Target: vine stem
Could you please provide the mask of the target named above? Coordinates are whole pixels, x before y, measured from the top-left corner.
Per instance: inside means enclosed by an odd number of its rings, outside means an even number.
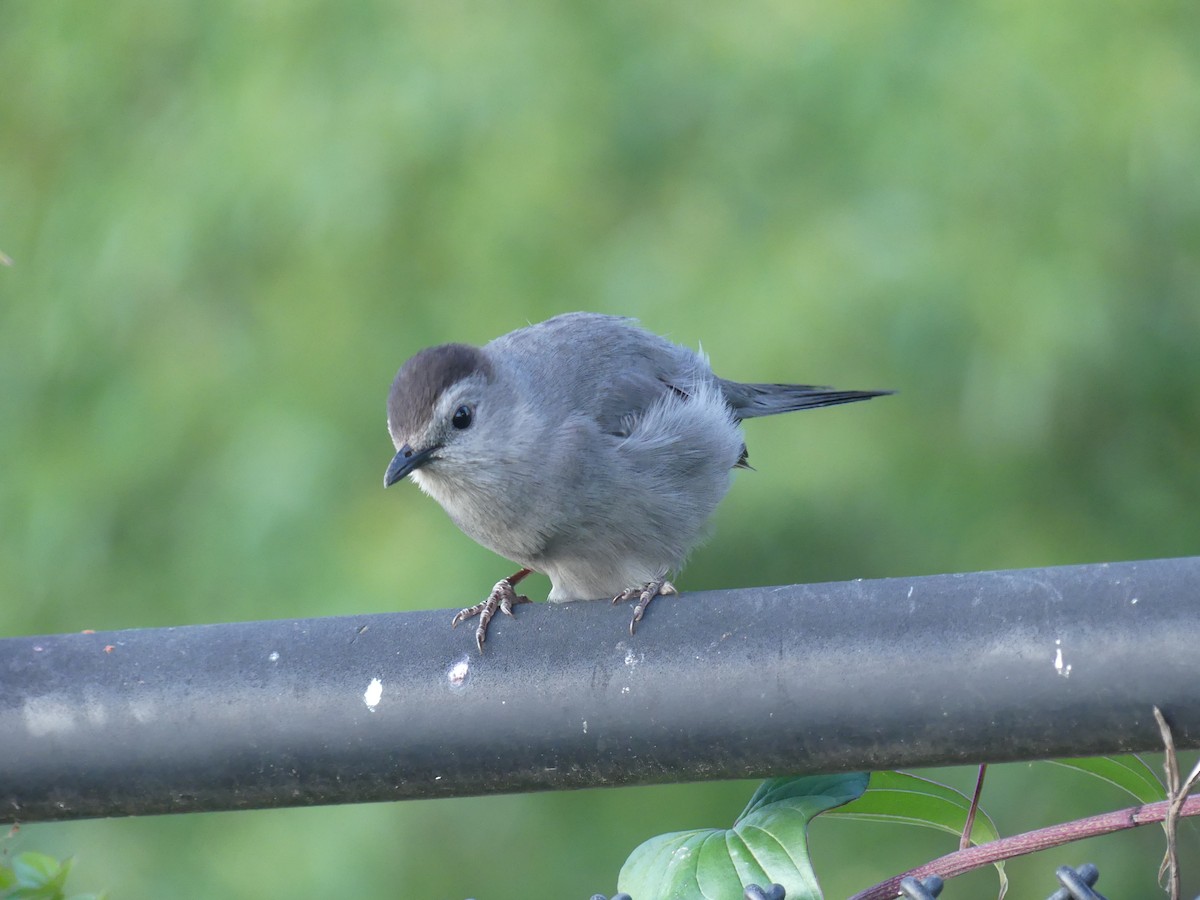
[[[893,900],[900,895],[899,885],[903,878],[910,876],[920,879],[934,874],[947,879],[986,865],[1091,837],[1165,821],[1171,801],[1161,801],[1080,819],[1000,839],[945,855],[871,887],[853,896],[850,900]],[[1200,794],[1189,796],[1183,803],[1177,815],[1184,817],[1200,815]]]

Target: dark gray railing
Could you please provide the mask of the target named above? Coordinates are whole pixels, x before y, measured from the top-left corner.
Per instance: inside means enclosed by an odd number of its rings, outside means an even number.
[[[1160,748],[1152,706],[1165,710],[1180,748],[1200,746],[1200,560],[1196,558],[697,593],[655,599],[634,638],[627,633],[628,608],[601,602],[519,606],[516,620],[496,617],[483,656],[475,650],[471,628],[449,630],[450,610],[0,639],[0,820],[22,821],[383,800],[1103,754]]]

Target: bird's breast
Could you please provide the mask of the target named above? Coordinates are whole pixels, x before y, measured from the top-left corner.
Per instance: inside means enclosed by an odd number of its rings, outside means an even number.
[[[465,482],[458,479],[443,477],[430,470],[418,470],[413,477],[419,488],[439,503],[459,529],[479,544],[501,555],[518,562],[528,561],[540,552],[546,541],[536,519],[531,517],[512,502],[515,495],[507,491],[490,489],[487,485]]]

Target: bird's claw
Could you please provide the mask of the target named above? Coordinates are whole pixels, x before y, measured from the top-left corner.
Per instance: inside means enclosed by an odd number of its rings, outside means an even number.
[[[641,620],[646,609],[653,598],[660,595],[678,594],[674,585],[663,576],[639,586],[628,588],[613,598],[613,604],[636,598],[637,602],[634,608],[629,628],[631,636],[635,633],[637,623]]]
[[[467,620],[478,616],[480,620],[475,635],[478,649],[482,654],[489,624],[497,611],[513,617],[512,609],[514,605],[531,602],[527,596],[515,594],[514,584],[521,579],[516,576],[511,576],[496,583],[486,600],[472,606],[464,608],[455,615],[451,624],[452,628]]]

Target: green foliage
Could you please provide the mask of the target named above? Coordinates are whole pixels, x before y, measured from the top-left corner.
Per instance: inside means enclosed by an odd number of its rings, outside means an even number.
[[[1166,799],[1166,789],[1159,777],[1139,756],[1130,754],[1122,756],[1051,760],[1050,763],[1090,774],[1115,786],[1126,792],[1143,804],[1153,803]]]
[[[971,798],[949,786],[907,772],[883,771],[872,773],[867,791],[855,801],[831,814],[857,820],[916,825],[938,829],[958,837],[965,831]],[[980,807],[972,824],[971,844],[979,844],[996,839],[1001,836],[989,815]],[[995,867],[999,878],[999,893],[1002,898],[1007,890],[1008,882],[1004,864],[999,862]]]
[[[747,424],[754,471],[741,474],[677,585],[687,590],[1194,554],[1200,528],[1200,465],[1200,188],[1195,177],[1200,111],[1200,4],[1176,0],[1135,3],[983,2],[669,4],[199,2],[97,4],[12,0],[0,5],[0,250],[13,259],[0,278],[0,635],[464,606],[513,568],[470,542],[417,490],[379,487],[392,449],[383,428],[386,388],[403,359],[431,342],[482,340],[576,307],[639,316],[647,327],[706,350],[726,377],[900,390],[885,401]],[[23,840],[79,864],[75,875],[129,897],[255,896],[265,867],[279,895],[451,897],[583,896],[609,882],[634,841],[722,816],[748,785],[711,785],[25,827]],[[987,808],[1007,832],[1096,811],[1075,777],[1019,766],[988,772],[1003,786]],[[1158,849],[1131,835],[1104,845],[1106,895],[1152,896]],[[887,847],[864,860],[849,841],[820,859],[825,890],[841,896],[892,873]],[[885,830],[911,864],[930,854],[905,828]]]
[[[639,900],[717,900],[740,897],[745,886],[781,884],[789,898],[804,900],[822,897],[809,857],[806,834],[809,821],[820,813],[853,800],[866,788],[868,777],[864,772],[842,775],[770,779],[761,785],[731,829],[700,829],[656,836],[636,848],[621,869],[618,887]]]
[[[832,814],[847,818],[867,821],[892,822],[930,827],[958,836],[963,833],[971,798],[951,787],[907,772],[882,771],[872,773],[867,791],[858,799]],[[999,835],[994,823],[981,807],[972,827],[971,843],[978,844],[997,839]]]
[[[0,900],[68,900],[65,891],[65,884],[73,862],[69,859],[60,861],[51,856],[34,852],[26,852],[18,855],[9,863],[0,861]],[[104,895],[88,894],[74,894],[69,900],[103,900]]]

